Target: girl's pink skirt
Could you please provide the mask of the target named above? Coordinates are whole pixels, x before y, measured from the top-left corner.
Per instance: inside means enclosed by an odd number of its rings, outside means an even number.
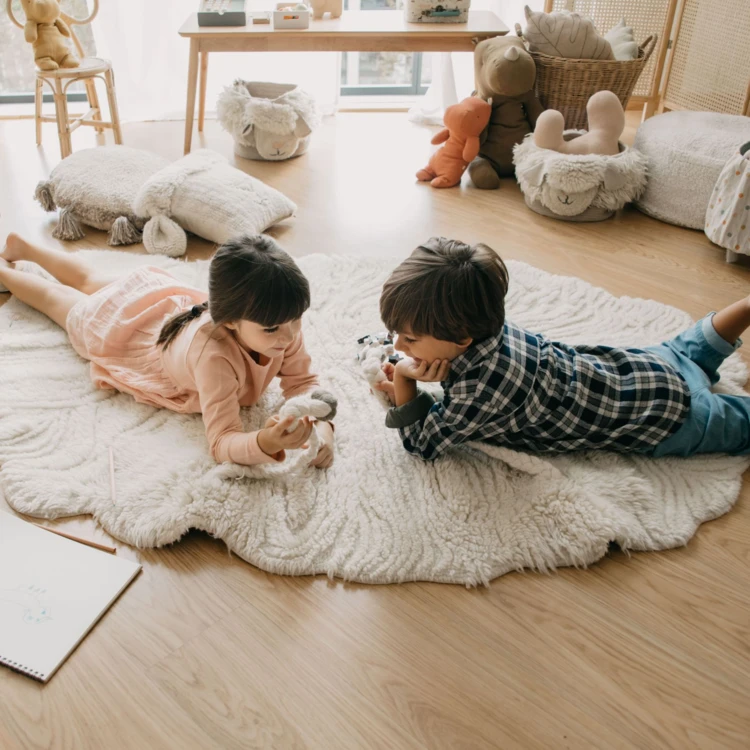
[[[78,354],[91,362],[91,377],[96,387],[113,389],[130,394],[139,402],[183,412],[187,394],[180,390],[165,370],[162,357],[163,349],[157,342],[162,327],[171,317],[207,300],[206,293],[183,285],[166,271],[153,267],[141,267],[75,304],[67,316],[66,327],[71,343]]]

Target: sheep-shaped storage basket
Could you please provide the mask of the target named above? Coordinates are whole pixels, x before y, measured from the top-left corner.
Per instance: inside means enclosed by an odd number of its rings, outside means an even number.
[[[312,132],[320,124],[320,115],[315,100],[307,93],[295,85],[246,81],[239,79],[221,93],[217,102],[218,119],[223,128],[233,136],[235,143],[235,154],[246,159],[278,161],[298,156],[306,152]]]
[[[641,153],[620,143],[620,152],[614,155],[571,155],[537,147],[531,134],[513,148],[517,179],[528,207],[539,214],[563,220],[584,222],[605,220],[626,204],[638,198],[645,189],[647,178],[647,161]],[[569,130],[564,133],[565,140],[571,140],[586,131]]]

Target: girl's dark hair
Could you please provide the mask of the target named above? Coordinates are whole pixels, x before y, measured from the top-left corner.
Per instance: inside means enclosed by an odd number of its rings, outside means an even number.
[[[289,254],[284,251],[273,238],[264,235],[238,237],[220,246],[213,257],[209,268],[208,301],[170,319],[162,328],[157,343],[167,348],[187,323],[207,310],[216,326],[245,319],[261,326],[270,327],[300,318],[310,305],[310,293],[308,281]]]
[[[483,244],[471,246],[461,242],[440,237],[434,237],[415,249],[411,255],[394,270],[384,285],[380,300],[381,317],[389,331],[398,332],[408,330],[415,335],[427,335],[441,340],[459,343],[467,339],[480,340],[497,334],[502,330],[505,319],[504,301],[508,288],[508,273],[504,263],[491,247]]]

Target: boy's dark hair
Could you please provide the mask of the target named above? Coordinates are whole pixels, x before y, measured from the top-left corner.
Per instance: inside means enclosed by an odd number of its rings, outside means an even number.
[[[308,281],[292,258],[272,238],[265,235],[246,236],[231,240],[219,247],[211,261],[209,269],[209,300],[171,318],[162,328],[157,343],[167,347],[188,322],[208,310],[215,325],[247,320],[269,328],[301,317],[310,306],[310,293]]]
[[[389,330],[397,332],[408,330],[417,335],[427,335],[442,340],[458,343],[468,338],[479,340],[496,335],[503,327],[505,319],[504,301],[508,288],[508,273],[504,263],[490,247],[481,243],[473,246],[441,237],[434,237],[415,249],[411,255],[394,270],[384,285],[380,300],[381,318]]]

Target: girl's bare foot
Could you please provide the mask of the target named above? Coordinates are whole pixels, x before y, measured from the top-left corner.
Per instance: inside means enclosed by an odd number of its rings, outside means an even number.
[[[29,244],[18,235],[14,233],[11,233],[7,236],[4,248],[0,253],[0,258],[11,263],[18,260],[22,260],[26,258],[26,254]]]
[[[4,269],[9,268],[13,268],[13,265],[0,256],[0,273]],[[8,288],[2,283],[2,279],[0,279],[0,294],[9,293]]]

